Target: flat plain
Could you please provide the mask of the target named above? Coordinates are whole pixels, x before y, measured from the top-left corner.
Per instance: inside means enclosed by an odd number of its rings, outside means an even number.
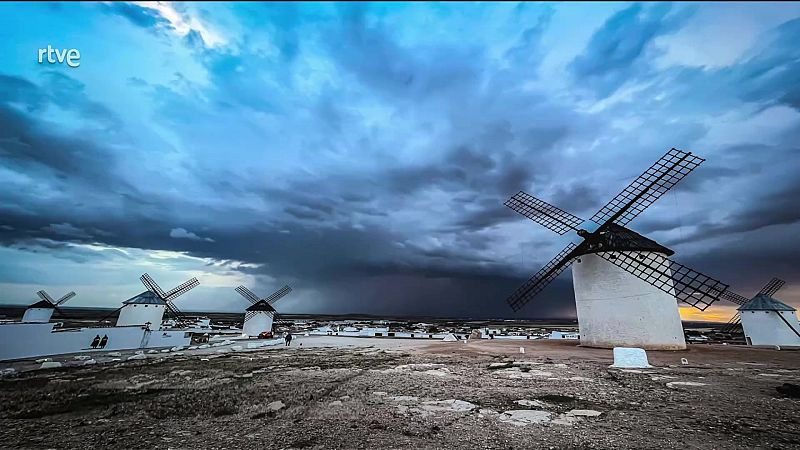
[[[798,448],[800,444],[800,399],[785,395],[780,389],[785,383],[800,384],[800,352],[724,345],[694,345],[682,352],[647,352],[653,368],[624,370],[610,368],[611,350],[585,348],[568,341],[523,341],[473,340],[468,343],[373,338],[313,337],[298,337],[292,346],[240,351],[214,349],[147,355],[147,359],[134,361],[97,355],[95,365],[86,366],[72,357],[63,358],[64,368],[31,371],[32,362],[13,363],[18,372],[0,379],[0,444],[12,448],[166,448],[246,449],[269,448],[448,448],[452,449],[563,448]]]

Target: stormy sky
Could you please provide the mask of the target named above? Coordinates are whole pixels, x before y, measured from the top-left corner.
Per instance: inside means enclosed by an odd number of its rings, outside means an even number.
[[[708,160],[629,226],[676,251],[675,260],[731,284],[736,291],[749,297],[774,275],[789,281],[777,297],[800,306],[800,111],[800,4],[220,4],[2,4],[0,13],[0,303],[31,303],[40,287],[57,296],[72,289],[78,293],[71,306],[112,306],[144,290],[137,277],[147,271],[167,289],[195,275],[202,284],[176,302],[182,310],[240,310],[248,304],[232,288],[244,283],[263,297],[286,283],[296,289],[277,306],[286,313],[359,313],[489,317],[571,317],[575,311],[569,270],[519,314],[506,305],[505,298],[569,241],[504,208],[503,200],[522,189],[586,219],[672,146],[694,152]],[[80,67],[37,63],[37,50],[47,46],[81,51]],[[684,309],[684,318],[727,319],[732,308],[722,303],[701,316]]]

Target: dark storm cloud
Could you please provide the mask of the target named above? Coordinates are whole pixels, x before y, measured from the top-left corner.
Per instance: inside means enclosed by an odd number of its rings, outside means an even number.
[[[768,233],[752,233],[725,240],[723,245],[716,246],[710,251],[705,251],[688,256],[677,254],[674,259],[693,268],[731,285],[731,289],[740,294],[751,298],[772,277],[782,278],[788,282],[787,288],[800,282],[800,277],[796,271],[797,255],[800,250],[800,243],[796,238],[797,227],[777,225]],[[787,300],[797,299],[784,297],[790,289],[785,289],[775,297]]]
[[[695,232],[681,240],[677,240],[676,243],[693,241],[725,235],[759,230],[766,227],[781,225],[791,225],[800,222],[800,180],[792,179],[788,185],[773,189],[769,189],[765,195],[750,199],[749,204],[742,210],[734,212],[721,222],[701,222],[697,227]]]
[[[481,71],[480,65],[481,55],[477,49],[447,47],[434,45],[412,48],[404,48],[393,39],[383,27],[369,24],[365,17],[367,7],[357,4],[348,4],[342,8],[342,23],[333,31],[328,41],[331,45],[329,54],[344,70],[348,70],[363,84],[376,92],[380,92],[405,101],[422,100],[431,95],[438,99],[444,93],[456,93],[473,85]]]
[[[568,76],[557,81],[543,79],[553,40],[546,37],[559,11],[526,4],[511,11],[512,31],[502,39],[491,38],[492,26],[448,40],[435,33],[410,37],[387,6],[352,4],[310,11],[302,5],[232,5],[241,34],[226,37],[230,45],[210,49],[198,28],[178,36],[154,9],[111,5],[102,7],[147,30],[156,30],[174,53],[183,45],[197,67],[170,67],[167,78],[152,78],[147,71],[120,78],[140,104],[131,107],[116,99],[90,95],[78,79],[56,71],[34,77],[0,76],[0,159],[18,188],[2,193],[0,243],[6,247],[86,261],[97,253],[76,251],[74,244],[99,244],[137,249],[174,251],[208,259],[209,268],[248,262],[232,270],[314,292],[303,311],[515,317],[503,300],[563,246],[550,233],[502,205],[509,196],[522,189],[579,216],[588,217],[653,162],[655,148],[696,144],[710,135],[730,110],[747,117],[746,101],[760,111],[776,105],[796,106],[796,23],[777,28],[754,55],[723,68],[659,67],[657,41],[684,26],[689,10],[668,5],[635,5],[622,9],[602,24],[567,66]],[[746,288],[788,264],[791,253],[752,236],[768,227],[796,230],[799,191],[787,175],[797,166],[790,119],[786,134],[767,141],[755,136],[696,149],[710,160],[678,186],[680,209],[669,193],[631,226],[679,248],[681,259],[705,272],[736,278]],[[568,272],[516,317],[561,317],[575,315]],[[573,95],[587,88],[604,98],[628,83],[646,83],[642,90],[600,108]],[[758,273],[751,275],[742,260],[758,248]],[[776,166],[786,171],[779,176],[767,176]],[[741,237],[741,247],[721,241]],[[178,11],[188,20],[190,4]],[[713,198],[740,192],[741,198]]]
[[[0,78],[0,92],[6,92],[0,99],[0,159],[6,167],[14,168],[38,179],[37,189],[64,190],[75,194],[75,201],[79,202],[80,192],[91,186],[101,186],[105,189],[111,189],[109,183],[112,176],[109,170],[115,163],[114,151],[100,142],[100,134],[108,136],[119,123],[118,119],[103,106],[86,98],[78,85],[61,75],[45,75],[52,83],[48,90],[41,89],[32,83],[15,77]],[[37,118],[35,112],[59,108],[77,115],[88,127],[80,133],[66,134],[56,131],[59,127]],[[6,192],[10,198],[4,207],[12,207],[18,197],[23,203],[29,192]],[[69,89],[72,101],[60,99],[62,89]]]
[[[500,202],[492,202],[492,204],[479,210],[466,213],[456,224],[458,228],[471,231],[476,231],[485,229],[504,222],[514,221],[519,219],[519,215],[505,206]]]

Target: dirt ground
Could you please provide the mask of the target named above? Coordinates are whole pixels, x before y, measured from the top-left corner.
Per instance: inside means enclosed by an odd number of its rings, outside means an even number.
[[[356,449],[401,448],[495,449],[630,448],[800,448],[800,399],[784,397],[776,388],[784,383],[800,384],[800,351],[781,351],[717,345],[692,346],[685,352],[647,352],[653,368],[636,370],[611,369],[611,350],[581,348],[568,341],[481,341],[468,344],[387,339],[304,337],[296,346],[200,355],[150,355],[143,361],[106,361],[101,364],[17,373],[0,379],[0,448],[165,448],[222,449],[294,448]]]

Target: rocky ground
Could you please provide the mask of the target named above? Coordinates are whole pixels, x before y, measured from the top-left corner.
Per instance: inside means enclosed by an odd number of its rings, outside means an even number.
[[[611,351],[576,347],[572,342],[524,341],[525,354],[519,354],[520,343],[491,341],[456,343],[405,341],[395,346],[387,339],[353,339],[355,347],[324,347],[329,341],[304,338],[305,345],[203,355],[148,355],[148,359],[13,373],[0,379],[0,446],[14,448],[327,448],[503,448],[798,448],[800,444],[800,399],[782,395],[777,388],[786,383],[800,384],[800,352],[699,345],[686,352],[648,352],[653,369],[629,370],[610,369]]]

